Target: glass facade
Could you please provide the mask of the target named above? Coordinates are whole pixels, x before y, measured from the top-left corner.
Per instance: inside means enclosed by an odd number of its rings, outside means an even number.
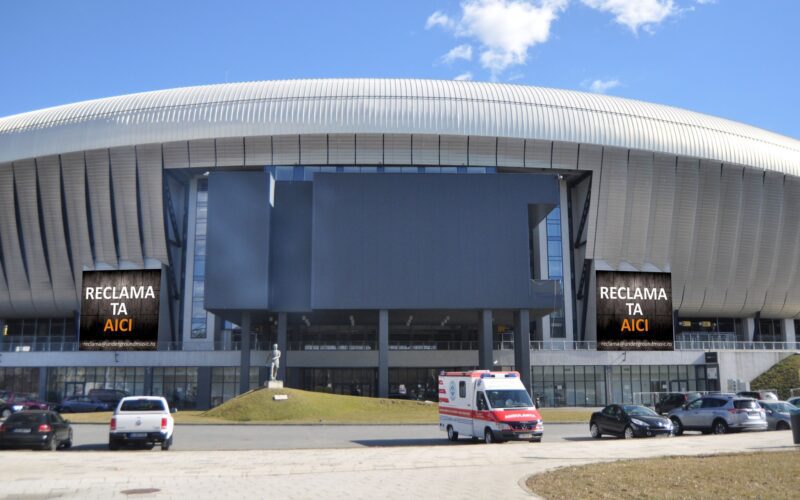
[[[542,406],[581,406],[598,407],[613,403],[649,403],[648,399],[653,392],[719,391],[718,365],[566,365],[564,366],[532,366],[532,391],[534,396],[540,399]]]
[[[40,368],[25,368],[19,367],[9,368],[5,367],[0,369],[0,391],[5,391],[25,393],[38,393],[39,389],[39,385]]]
[[[40,318],[38,319],[11,319],[7,321],[0,338],[0,350],[7,351],[68,351],[76,349],[77,337],[74,318]]]
[[[204,284],[206,249],[207,219],[208,209],[208,178],[202,177],[197,180],[197,189],[195,207],[195,218],[194,257],[192,274],[191,317],[191,339],[207,339],[207,313],[204,307]]]
[[[556,206],[548,215],[546,219],[547,252],[548,272],[548,278],[551,280],[558,280],[561,284],[563,290],[563,264],[560,208]],[[564,321],[564,309],[562,300],[557,310],[550,314],[550,338],[566,338],[566,333]]]
[[[197,407],[198,389],[198,369],[194,367],[155,367],[152,373],[152,387],[151,394],[165,397],[168,401],[171,407],[182,409],[194,409]]]
[[[213,367],[211,374],[212,381],[211,388],[211,407],[217,406],[231,399],[239,394],[239,385],[240,367]],[[259,387],[259,367],[251,367],[249,373],[249,389],[252,390]]]
[[[127,391],[130,395],[145,394],[145,367],[106,367],[71,367],[49,368],[47,375],[47,400],[55,402],[60,401],[68,396],[79,395],[87,395],[91,389],[117,389]]]
[[[296,368],[288,370],[289,386],[311,391],[338,394],[375,397],[377,393],[377,369],[373,368]]]

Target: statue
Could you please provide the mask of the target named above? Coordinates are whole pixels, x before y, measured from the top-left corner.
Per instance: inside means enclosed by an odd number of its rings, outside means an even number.
[[[273,344],[273,350],[270,352],[268,360],[268,365],[270,369],[270,380],[277,380],[279,365],[280,367],[280,361],[281,353],[278,348],[278,344]]]

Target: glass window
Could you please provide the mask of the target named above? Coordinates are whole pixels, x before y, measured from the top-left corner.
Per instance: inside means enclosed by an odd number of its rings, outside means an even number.
[[[464,381],[460,381],[462,382],[459,382],[459,397],[461,398],[465,398],[466,396],[466,384]]]

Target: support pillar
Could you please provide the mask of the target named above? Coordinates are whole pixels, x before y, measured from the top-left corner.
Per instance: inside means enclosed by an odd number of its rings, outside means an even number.
[[[792,318],[781,320],[782,324],[782,329],[784,333],[784,342],[791,344],[796,343],[797,341],[795,326],[795,320]],[[789,346],[790,349],[797,346]]]
[[[47,383],[48,367],[40,367],[39,369],[38,392],[40,401],[47,401],[51,399],[47,397]]]
[[[379,353],[378,360],[378,397],[387,398],[389,394],[389,317],[388,310],[382,308],[379,312],[378,331],[378,349]]]
[[[144,367],[144,395],[155,395],[152,393],[153,383],[153,367]]]
[[[209,367],[198,367],[197,394],[197,409],[201,410],[210,409],[212,406],[212,367]]]
[[[241,332],[241,347],[240,370],[240,376],[239,395],[249,391],[250,351],[250,341],[251,317],[249,312],[242,313]]]
[[[565,337],[566,341],[571,343],[578,337],[575,333],[575,318],[573,310],[574,304],[572,298],[574,297],[573,284],[574,280],[572,266],[572,234],[570,222],[570,212],[569,191],[566,180],[563,179],[559,181],[560,196],[560,220],[561,226],[563,291],[562,297]]]
[[[529,394],[531,394],[531,367],[530,344],[530,318],[528,310],[520,310],[515,313],[514,318],[514,346],[515,368],[520,374],[522,382]]]
[[[286,381],[288,346],[287,332],[288,316],[285,312],[283,313],[278,313],[277,336],[277,341],[278,347],[282,354],[280,359],[280,363],[278,371],[278,380]]]
[[[744,319],[745,333],[746,336],[745,341],[749,342],[753,342],[755,338],[756,323],[755,318],[749,317]]]
[[[478,325],[479,363],[478,368],[484,370],[492,370],[494,366],[493,344],[492,311],[488,309],[484,309],[479,312]]]
[[[752,341],[761,341],[761,330],[760,323],[761,315],[760,311],[756,313],[753,319],[753,334]]]

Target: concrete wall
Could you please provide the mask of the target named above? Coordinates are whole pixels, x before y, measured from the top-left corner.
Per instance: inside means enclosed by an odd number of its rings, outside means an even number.
[[[736,380],[740,386],[739,391],[749,387],[750,382],[759,375],[770,368],[775,364],[796,353],[789,351],[719,351],[718,356],[720,371],[720,386],[722,391],[729,390],[730,381]],[[740,387],[743,383],[746,387]]]
[[[272,236],[270,240],[270,310],[284,312],[303,312],[311,310],[311,249],[312,227],[312,182],[277,182],[275,188],[275,205],[272,211],[271,226]]]

